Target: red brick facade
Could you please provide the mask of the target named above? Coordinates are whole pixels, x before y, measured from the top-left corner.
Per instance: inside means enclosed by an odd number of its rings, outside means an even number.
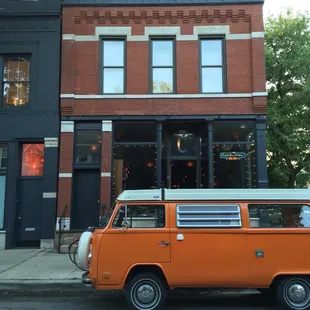
[[[61,76],[61,116],[72,116],[163,115],[265,114],[267,98],[261,94],[265,92],[265,71],[264,40],[261,34],[264,30],[263,26],[262,5],[220,5],[222,6],[124,7],[63,7],[62,71]],[[131,36],[145,36],[145,27],[180,27],[180,35],[194,35],[194,26],[229,26],[229,35],[237,35],[232,39],[225,41],[226,59],[226,96],[200,97],[199,40],[176,40],[176,95],[167,98],[147,96],[150,92],[149,85],[149,42],[145,40],[126,40],[126,95],[146,95],[135,98],[118,97],[114,98],[101,96],[94,98],[89,95],[100,95],[100,43],[96,36],[96,27],[131,27]],[[112,136],[111,132],[102,131],[101,193],[100,203],[110,205]],[[72,173],[73,133],[62,132],[61,137],[60,162],[60,173]],[[70,204],[72,183],[70,177],[60,177],[59,183],[58,214],[66,203]],[[74,98],[80,94],[82,98]]]

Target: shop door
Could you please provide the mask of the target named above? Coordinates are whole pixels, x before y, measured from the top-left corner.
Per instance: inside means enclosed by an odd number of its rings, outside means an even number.
[[[74,178],[73,182],[74,186],[74,195],[73,202],[74,202],[71,215],[72,222],[70,226],[71,229],[82,230],[86,230],[90,226],[98,226],[99,222],[100,210],[100,189],[101,175],[100,170],[94,169],[77,169],[74,174]]]
[[[31,144],[22,144],[22,154],[21,173],[18,184],[17,207],[16,236],[16,246],[25,247],[40,247],[41,227],[41,221],[43,197],[43,183],[44,161],[44,144],[31,143]]]

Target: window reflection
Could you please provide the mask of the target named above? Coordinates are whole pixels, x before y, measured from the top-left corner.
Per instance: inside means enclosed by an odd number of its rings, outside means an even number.
[[[3,88],[3,100],[4,105],[9,106],[20,106],[28,104],[29,100],[30,82],[30,64],[29,59],[23,58],[8,58],[4,60],[4,64],[3,81],[2,80]]]
[[[22,149],[22,176],[43,176],[44,164],[44,144],[23,144]]]
[[[172,93],[174,90],[173,83],[174,85],[174,74],[173,70],[174,66],[174,57],[173,52],[174,48],[174,44],[173,40],[152,40],[152,89],[153,93]]]
[[[108,94],[113,94],[124,93],[125,67],[124,63],[125,55],[125,40],[102,40],[103,62],[103,93]]]
[[[76,158],[75,162],[78,164],[95,164],[100,163],[101,145],[101,131],[97,130],[77,130],[76,135]]]

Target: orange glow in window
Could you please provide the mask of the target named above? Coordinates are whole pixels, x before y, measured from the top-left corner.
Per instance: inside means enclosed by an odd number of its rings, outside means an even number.
[[[22,150],[22,176],[41,176],[43,175],[44,163],[44,144],[24,144]]]

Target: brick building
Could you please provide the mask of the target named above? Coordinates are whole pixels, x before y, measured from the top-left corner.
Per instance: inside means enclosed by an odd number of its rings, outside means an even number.
[[[162,188],[244,188],[267,187],[266,144],[266,113],[267,95],[265,87],[264,29],[262,10],[264,0],[192,0],[118,0],[114,1],[98,0],[64,0],[63,6],[62,37],[61,115],[60,161],[58,197],[58,217],[68,204],[65,223],[68,230],[83,230],[90,225],[96,225],[104,206],[110,206],[115,196],[125,189]]]

